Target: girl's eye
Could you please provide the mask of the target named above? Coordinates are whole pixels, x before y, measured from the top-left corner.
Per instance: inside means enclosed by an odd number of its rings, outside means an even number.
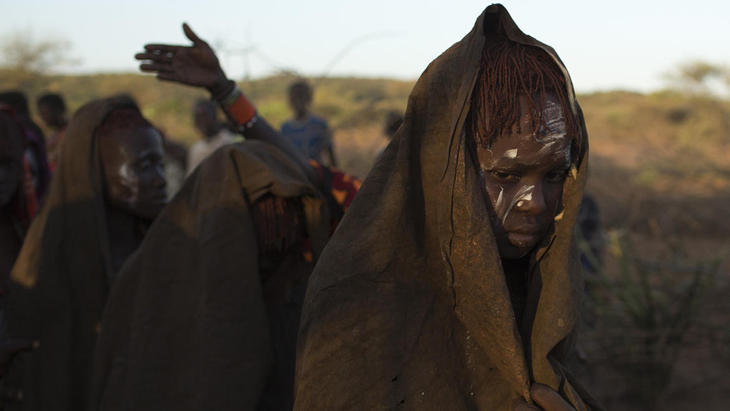
[[[567,177],[568,171],[569,170],[557,170],[549,173],[545,176],[545,177],[548,182],[555,183],[563,183]]]
[[[137,163],[136,165],[136,169],[140,172],[145,172],[151,169],[154,165],[153,161],[146,159],[148,160],[143,160]]]
[[[519,174],[511,172],[499,170],[493,170],[489,172],[493,177],[500,181],[507,182],[518,182],[521,176]]]

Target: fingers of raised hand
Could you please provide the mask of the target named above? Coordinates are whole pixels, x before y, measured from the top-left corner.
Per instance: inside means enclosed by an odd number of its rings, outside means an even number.
[[[204,44],[207,45],[207,43],[199,37],[197,35],[187,23],[183,23],[182,27],[185,35],[190,40],[196,45],[200,44]]]
[[[535,402],[546,411],[575,411],[573,407],[556,392],[549,387],[541,384],[533,384],[530,390],[530,395]]]
[[[140,70],[144,72],[152,72],[165,73],[174,72],[174,70],[170,64],[160,63],[144,63],[140,65]]]
[[[160,54],[167,53],[171,53],[173,54],[177,52],[181,49],[188,48],[190,47],[185,46],[162,44],[146,44],[144,47],[146,53],[155,53]]]
[[[159,53],[143,52],[135,54],[135,59],[140,60],[147,60],[152,61],[158,63],[171,63],[175,55],[171,52]]]

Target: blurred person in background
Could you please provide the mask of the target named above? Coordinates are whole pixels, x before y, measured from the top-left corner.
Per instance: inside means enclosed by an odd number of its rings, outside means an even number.
[[[24,93],[17,91],[7,91],[5,92],[0,92],[0,102],[12,107],[15,112],[16,118],[21,125],[26,139],[25,156],[25,160],[30,168],[37,197],[40,199],[44,198],[50,179],[50,171],[47,158],[45,137],[42,131],[31,118],[27,99]]]
[[[167,184],[168,199],[173,197],[181,187],[184,181],[186,176],[188,156],[188,151],[186,147],[168,137],[164,129],[155,125],[163,140],[163,147],[165,155],[164,160],[164,168]],[[130,104],[141,108],[134,96],[129,93],[119,93],[113,97],[126,101]]]
[[[404,117],[402,113],[398,111],[393,110],[386,113],[385,119],[383,125],[383,134],[387,139],[389,144],[394,138],[396,133],[400,127],[403,122]],[[380,157],[387,147],[387,145],[381,149],[377,157]]]
[[[183,145],[175,141],[168,137],[164,130],[157,128],[163,139],[163,146],[165,154],[164,167],[165,173],[167,180],[167,187],[168,199],[171,199],[180,189],[185,179],[188,167],[187,165],[188,159],[188,149]]]
[[[15,113],[13,109],[6,105],[0,103],[0,297],[4,296],[7,291],[10,272],[22,245],[24,237],[37,210],[38,204],[29,168],[24,160],[25,137],[22,127],[14,117]],[[4,301],[0,306],[0,311],[4,310]]]
[[[146,242],[123,269],[104,316],[97,354],[92,405],[100,409],[187,410],[291,409],[295,354],[299,315],[309,275],[322,249],[357,192],[360,182],[341,172],[306,158],[265,120],[232,80],[226,77],[213,50],[184,24],[185,35],[193,42],[192,46],[149,44],[136,57],[142,61],[141,70],[156,73],[159,79],[206,88],[246,140],[220,148],[200,164],[154,225]]]
[[[194,125],[203,137],[192,145],[188,151],[187,172],[188,175],[207,157],[219,148],[231,143],[236,139],[236,135],[230,132],[218,119],[218,108],[216,102],[204,99],[199,99],[195,104],[193,109]]]
[[[325,119],[319,117],[313,114],[310,109],[313,98],[313,91],[310,85],[303,79],[290,84],[288,91],[288,101],[294,116],[282,124],[280,133],[286,138],[307,158],[321,163],[325,163],[323,155],[327,156],[326,163],[336,168],[337,164],[335,157],[332,138],[332,134]]]
[[[15,117],[15,111],[7,105],[0,103],[0,364],[6,364],[15,353],[31,346],[32,341],[25,339],[11,339],[7,337],[6,311],[6,298],[11,270],[19,253],[29,226],[38,209],[37,199],[29,167],[24,154],[26,143],[25,135],[21,126]],[[4,371],[0,365],[0,393],[4,392]],[[4,398],[0,396],[0,409],[4,409]]]
[[[94,348],[106,299],[124,262],[141,243],[149,226],[166,203],[166,182],[162,166],[164,154],[160,135],[129,99],[111,98],[89,102],[75,113],[67,128],[56,171],[47,196],[38,215],[31,225],[11,274],[7,302],[7,340],[32,340],[32,348],[17,354],[6,367],[2,397],[6,399],[5,409],[78,411],[86,409]]]
[[[52,132],[46,139],[46,149],[49,166],[51,172],[55,169],[61,143],[68,123],[66,107],[65,101],[60,94],[52,93],[46,93],[39,97],[36,104],[39,115],[45,124]]]

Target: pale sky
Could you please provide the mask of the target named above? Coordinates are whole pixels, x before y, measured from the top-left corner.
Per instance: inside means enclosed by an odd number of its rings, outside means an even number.
[[[224,67],[230,77],[241,78],[247,73],[253,77],[271,74],[282,68],[292,69],[303,75],[316,76],[324,74],[415,79],[436,56],[468,33],[477,17],[490,2],[468,0],[440,1],[371,0],[367,1],[333,0],[290,1],[278,0],[179,0],[175,1],[109,0],[1,0],[0,37],[19,31],[30,31],[35,38],[60,37],[72,42],[72,55],[80,60],[79,65],[64,68],[63,72],[134,72],[137,66],[132,56],[147,42],[187,43],[179,25],[186,20],[199,35],[217,48]],[[679,63],[699,59],[720,64],[730,64],[730,2],[703,0],[690,2],[674,0],[593,1],[505,0],[504,4],[523,31],[552,46],[568,67],[578,92],[621,88],[649,92],[664,85],[663,75]],[[249,49],[247,69],[241,50]]]

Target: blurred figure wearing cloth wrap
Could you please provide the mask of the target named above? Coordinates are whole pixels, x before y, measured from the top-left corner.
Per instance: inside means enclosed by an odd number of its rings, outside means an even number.
[[[107,305],[97,348],[95,378],[91,410],[228,410],[251,409],[276,410],[291,409],[296,339],[300,310],[309,275],[329,233],[329,222],[324,201],[296,164],[271,145],[253,141],[246,141],[221,148],[200,164],[162,213],[139,250],[123,268]]]
[[[7,308],[9,338],[33,340],[32,349],[18,354],[11,362],[5,380],[5,410],[45,410],[76,411],[86,409],[94,348],[105,303],[120,267],[141,242],[151,222],[166,202],[166,182],[162,167],[162,142],[159,133],[144,119],[136,106],[127,100],[113,98],[91,101],[78,110],[70,122],[62,145],[57,169],[42,207],[31,225],[11,274]]]
[[[291,410],[298,322],[309,275],[333,227],[352,200],[358,181],[341,177],[336,171],[309,163],[274,130],[224,74],[212,49],[187,26],[183,27],[193,46],[148,45],[136,58],[146,60],[141,69],[158,73],[158,78],[207,88],[247,140],[220,148],[198,166],[152,228],[146,241],[120,274],[106,310],[97,350],[91,408],[102,410],[238,410],[242,409]],[[341,189],[345,182],[351,191]]]
[[[573,229],[587,172],[588,142],[584,122],[568,73],[553,49],[522,33],[502,5],[492,5],[479,17],[472,31],[431,63],[414,86],[402,126],[371,171],[351,207],[322,254],[309,283],[301,318],[295,385],[295,410],[354,409],[466,410],[535,410],[558,411],[600,409],[564,366],[570,355],[583,287]]]
[[[66,107],[64,99],[61,95],[54,93],[46,93],[38,98],[37,103],[37,109],[40,116],[47,127],[51,129],[52,134],[47,137],[47,154],[49,167],[52,173],[55,168],[64,134],[67,127],[68,121],[66,115]]]

